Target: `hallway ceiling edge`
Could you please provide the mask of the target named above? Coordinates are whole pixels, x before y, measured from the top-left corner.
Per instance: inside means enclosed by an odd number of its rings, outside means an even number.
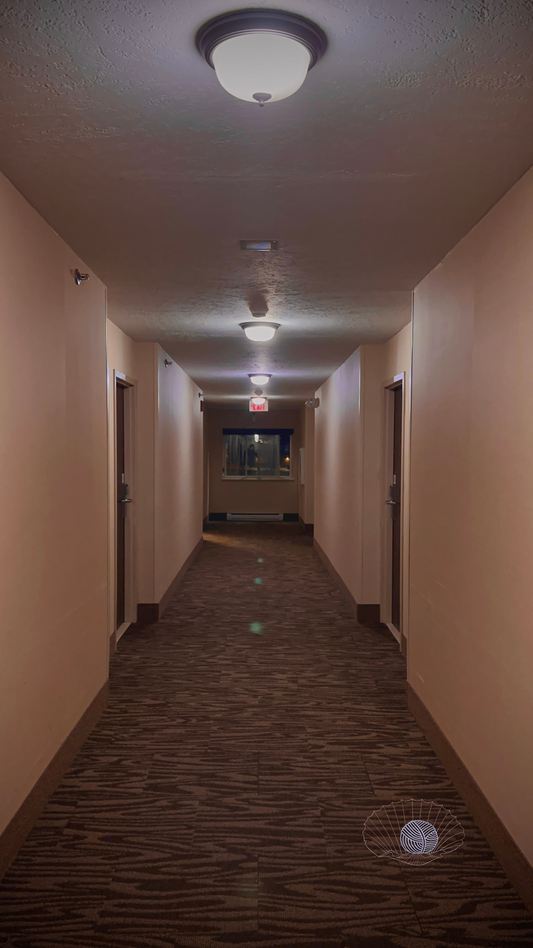
[[[230,404],[249,392],[248,371],[273,372],[268,394],[277,407],[303,401],[362,342],[383,342],[409,322],[412,289],[530,166],[533,160],[533,20],[530,1],[448,3],[436,0],[374,0],[342,4],[334,0],[292,0],[280,7],[309,18],[326,32],[329,48],[296,94],[262,109],[226,94],[194,46],[198,26],[229,8],[217,0],[145,0],[131,5],[115,0],[4,0],[0,14],[0,168],[60,235],[108,286],[109,317],[135,339],[158,341],[200,385],[210,401]],[[282,324],[272,343],[260,347],[248,342],[238,324],[249,318],[249,303],[259,295],[267,301],[270,319]],[[265,254],[239,250],[241,239],[278,239],[279,251]]]

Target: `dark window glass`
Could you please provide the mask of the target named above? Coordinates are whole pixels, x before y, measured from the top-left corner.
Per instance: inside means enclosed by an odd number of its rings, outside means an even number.
[[[290,477],[290,434],[275,434],[258,432],[254,434],[224,434],[224,476],[229,477]]]

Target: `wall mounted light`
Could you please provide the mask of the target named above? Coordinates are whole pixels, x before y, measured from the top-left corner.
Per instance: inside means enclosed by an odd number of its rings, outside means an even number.
[[[90,273],[81,273],[77,267],[73,272],[75,282],[77,285],[81,285],[81,283],[87,281],[90,277]]]
[[[258,342],[270,341],[274,336],[280,324],[272,322],[262,322],[260,323],[248,321],[240,324],[240,325],[248,339]]]
[[[217,17],[202,26],[196,35],[196,44],[200,53],[214,70],[222,87],[234,97],[261,105],[281,100],[295,93],[302,85],[308,72],[323,54],[327,46],[326,35],[317,25],[298,15],[283,11],[258,8],[232,12]]]
[[[269,380],[270,380],[271,376],[270,374],[249,374],[249,378],[252,384],[260,386],[268,384]]]

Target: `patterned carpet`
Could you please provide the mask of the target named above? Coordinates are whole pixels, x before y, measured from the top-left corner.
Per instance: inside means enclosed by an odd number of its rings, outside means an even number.
[[[360,628],[306,538],[292,525],[220,525],[206,533],[206,543],[163,620],[153,627],[126,633],[111,664],[111,703],[0,886],[0,945],[12,948],[144,948],[229,948],[248,945],[263,948],[492,948],[533,946],[533,922],[406,707],[405,665],[389,632]],[[366,817],[381,804],[410,797],[431,799],[450,808],[467,830],[463,849],[422,869],[376,858],[363,845],[362,830]]]

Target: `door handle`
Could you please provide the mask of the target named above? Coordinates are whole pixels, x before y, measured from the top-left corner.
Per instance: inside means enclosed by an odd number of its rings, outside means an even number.
[[[132,502],[132,498],[125,498],[118,501],[120,503],[127,504]]]
[[[386,503],[384,504],[389,505],[397,505],[397,502],[396,502],[392,500],[388,500],[384,502]]]

